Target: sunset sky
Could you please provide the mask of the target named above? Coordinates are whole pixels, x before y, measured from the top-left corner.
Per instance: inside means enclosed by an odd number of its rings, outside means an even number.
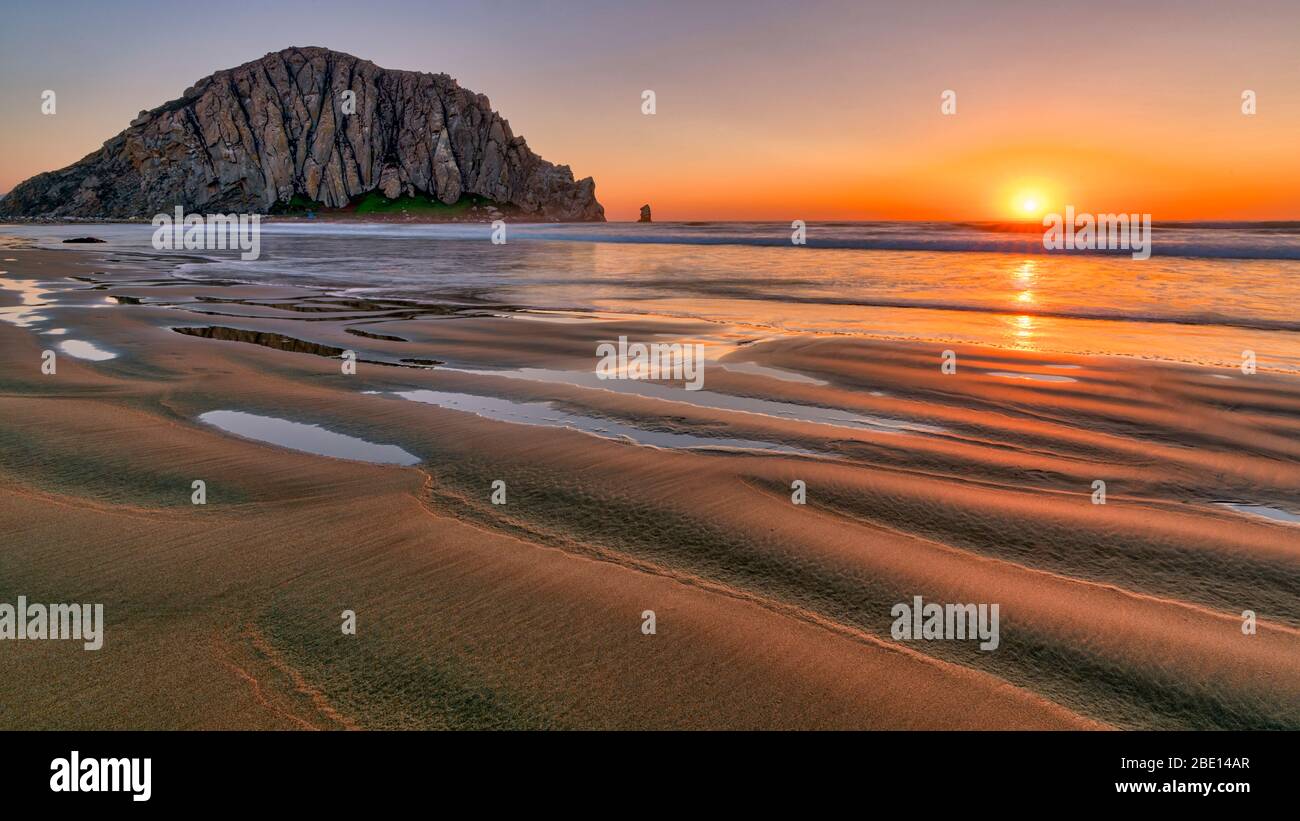
[[[0,192],[36,173],[73,163],[123,129],[138,112],[174,98],[196,79],[288,46],[319,45],[351,53],[387,68],[450,73],[466,87],[486,95],[537,153],[595,180],[610,219],[634,219],[641,203],[652,203],[656,219],[1004,219],[1064,208],[1151,213],[1155,219],[1300,219],[1300,2],[760,2],[458,2],[261,4],[254,15],[242,4],[166,5],[135,3],[6,6],[0,36]],[[1256,116],[1241,114],[1241,94],[1249,88],[1259,97]],[[40,114],[42,90],[58,92],[57,115]],[[944,89],[957,92],[957,115],[939,113]],[[642,90],[657,92],[657,114],[641,114]]]

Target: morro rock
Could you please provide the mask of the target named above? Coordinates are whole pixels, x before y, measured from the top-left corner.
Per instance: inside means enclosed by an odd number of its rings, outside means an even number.
[[[265,213],[293,200],[338,209],[375,190],[392,200],[400,195],[428,197],[450,206],[465,198],[486,199],[516,217],[548,221],[604,221],[604,209],[595,198],[592,178],[575,181],[569,167],[554,165],[536,156],[482,95],[463,89],[448,75],[383,69],[353,56],[320,48],[290,48],[197,81],[182,97],[139,115],[129,127],[82,160],[61,170],[40,174],[18,185],[0,201],[0,216],[143,218],[181,206],[188,211]]]

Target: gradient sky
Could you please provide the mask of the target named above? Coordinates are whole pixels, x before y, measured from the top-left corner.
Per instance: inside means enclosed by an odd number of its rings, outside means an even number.
[[[123,129],[138,112],[175,98],[196,79],[289,46],[319,45],[354,54],[386,68],[446,72],[489,99],[538,154],[594,179],[610,219],[634,219],[642,202],[652,203],[656,219],[1002,219],[1017,216],[1017,205],[1030,197],[1042,208],[1152,213],[1155,219],[1300,219],[1300,2],[921,2],[724,2],[720,0],[613,2],[275,2],[259,4],[7,3],[0,17],[0,192],[33,174],[73,163]],[[1241,92],[1249,88],[1258,94],[1258,115],[1241,115]],[[957,91],[958,115],[940,115],[940,93]],[[58,92],[58,114],[40,114],[41,91]],[[657,92],[657,114],[640,114],[642,89]]]

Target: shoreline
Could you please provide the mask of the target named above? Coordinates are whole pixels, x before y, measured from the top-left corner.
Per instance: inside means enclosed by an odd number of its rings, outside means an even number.
[[[377,282],[355,269],[350,257],[377,251],[387,235],[330,234],[331,226],[321,225],[324,234],[274,233],[276,251],[271,260],[244,264],[210,252],[157,252],[129,237],[111,235],[108,247],[96,246],[107,256],[129,257],[148,267],[171,263],[176,277],[216,285],[235,281],[266,288],[280,281],[325,295],[360,298],[418,310],[470,304],[521,314],[565,313],[589,317],[641,317],[647,322],[707,322],[723,329],[740,328],[756,336],[845,336],[905,343],[958,345],[1070,355],[1109,356],[1222,368],[1226,377],[1240,371],[1242,350],[1258,351],[1257,370],[1300,376],[1299,326],[1269,299],[1267,308],[1223,305],[1211,292],[1189,299],[1187,311],[1170,313],[1160,302],[1134,307],[1132,291],[1122,300],[1090,306],[1085,292],[1077,303],[1059,301],[1062,287],[1093,276],[1092,265],[1106,266],[1100,277],[1129,276],[1101,258],[1063,260],[1039,271],[1044,262],[1007,253],[867,251],[871,263],[888,266],[976,266],[993,294],[973,298],[969,288],[943,300],[924,290],[898,298],[886,291],[858,296],[820,288],[804,293],[763,290],[763,276],[755,276],[750,293],[707,283],[685,283],[678,297],[657,281],[621,283],[602,271],[585,290],[509,276],[509,267],[459,285],[441,286],[441,275],[428,279],[405,269]],[[672,269],[703,246],[570,240],[524,242],[500,264],[551,266],[554,271],[581,268],[596,254],[614,272],[639,265]],[[779,272],[787,264],[854,266],[863,251],[818,247],[814,263],[797,263],[805,254],[771,247],[729,246],[753,265]],[[473,263],[476,235],[404,237],[416,254],[437,254],[444,246]],[[1214,277],[1223,260],[1171,258],[1150,277]],[[276,260],[311,251],[318,241],[325,255],[301,271],[285,272]],[[72,249],[28,234],[9,235],[29,238],[52,250]],[[1242,279],[1242,288],[1270,273],[1258,267],[1252,279]],[[397,227],[374,222],[376,232]],[[546,232],[526,240],[555,239]]]

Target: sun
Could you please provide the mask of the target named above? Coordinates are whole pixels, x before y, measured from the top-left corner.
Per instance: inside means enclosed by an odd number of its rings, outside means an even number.
[[[1037,191],[1019,191],[1012,199],[1012,210],[1022,218],[1035,219],[1043,214],[1046,208],[1044,195]]]
[[[1001,219],[1016,221],[1038,221],[1046,214],[1058,207],[1054,204],[1061,202],[1063,193],[1058,182],[1048,176],[1027,174],[1019,177],[1008,179],[994,191],[991,203],[995,203],[995,211]]]

